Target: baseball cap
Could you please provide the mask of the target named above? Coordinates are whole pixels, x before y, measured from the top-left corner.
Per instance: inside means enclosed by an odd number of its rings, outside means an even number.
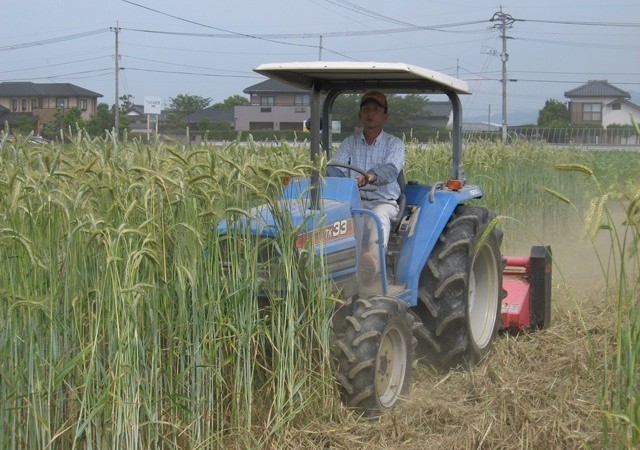
[[[386,114],[388,108],[386,96],[382,92],[373,90],[367,92],[363,94],[360,104],[361,108],[365,103],[369,102],[373,102],[384,109]]]

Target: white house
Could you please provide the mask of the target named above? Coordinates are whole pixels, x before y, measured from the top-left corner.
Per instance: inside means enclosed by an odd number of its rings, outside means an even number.
[[[564,96],[570,99],[569,106],[571,124],[582,124],[606,127],[612,124],[632,124],[631,113],[640,121],[640,106],[631,102],[629,93],[610,84],[605,80],[590,80],[585,84],[566,92]]]

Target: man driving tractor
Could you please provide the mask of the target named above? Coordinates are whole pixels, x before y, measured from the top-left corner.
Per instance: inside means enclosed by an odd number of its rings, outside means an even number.
[[[405,147],[402,140],[384,131],[383,127],[388,118],[388,105],[386,95],[379,91],[374,90],[365,92],[360,101],[359,118],[363,127],[361,132],[348,137],[340,145],[331,162],[350,165],[364,169],[367,176],[344,168],[328,167],[327,174],[331,176],[348,176],[356,178],[359,188],[371,183],[376,189],[359,190],[363,207],[374,212],[382,222],[383,244],[386,249],[390,233],[391,221],[398,213],[399,208],[397,200],[401,192],[398,176],[405,163]],[[380,268],[377,233],[369,229],[370,240],[365,245],[360,261],[360,269],[367,281],[373,281]]]

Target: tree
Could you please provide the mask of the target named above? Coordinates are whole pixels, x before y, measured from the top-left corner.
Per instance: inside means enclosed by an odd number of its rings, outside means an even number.
[[[24,114],[26,115],[19,115],[16,119],[12,127],[13,133],[17,135],[28,135],[34,131],[34,123],[33,125],[34,120],[33,116]]]
[[[428,99],[422,95],[412,94],[403,96],[393,95],[387,96],[390,111],[389,118],[385,126],[388,131],[397,133],[402,132],[409,132],[416,130],[424,129],[428,127],[427,119],[430,114],[427,109]]]
[[[213,107],[219,109],[226,108],[230,108],[236,106],[243,106],[250,105],[250,101],[246,98],[240,95],[236,94],[228,97],[221,102],[214,104]]]
[[[539,111],[539,115],[537,121],[538,126],[554,128],[566,128],[570,126],[570,115],[567,106],[562,102],[554,99],[550,99],[545,102],[545,106]]]
[[[225,120],[218,120],[213,123],[209,117],[202,117],[198,122],[198,128],[202,135],[209,131],[228,131],[233,130],[231,123]]]
[[[408,132],[417,129],[423,129],[428,126],[426,121],[428,114],[426,107],[428,100],[426,97],[414,94],[403,96],[391,94],[386,96],[389,108],[389,118],[385,126],[385,130],[392,132]],[[361,95],[357,94],[344,94],[337,97],[333,107],[332,120],[340,120],[342,125],[341,128],[343,132],[351,132],[361,125],[358,116]]]
[[[86,124],[82,118],[82,111],[77,107],[73,107],[65,110],[59,108],[54,115],[55,121],[44,124],[42,131],[43,135],[51,137],[58,136],[61,130],[66,134],[70,128],[72,132],[76,132],[79,129],[86,129]]]
[[[105,132],[113,129],[114,125],[114,115],[108,104],[104,103],[100,103],[97,107],[97,111],[96,116],[91,117],[87,122],[86,131],[92,136],[103,136]]]
[[[167,116],[167,120],[169,127],[179,131],[187,127],[186,117],[190,114],[205,108],[210,104],[211,100],[210,98],[206,98],[196,95],[180,94],[175,97],[170,99],[169,111]]]
[[[344,132],[353,132],[356,127],[360,125],[358,115],[360,99],[361,96],[357,94],[341,94],[335,100],[332,111],[332,120],[341,121],[341,130]]]
[[[130,94],[126,94],[119,97],[121,107],[126,110],[134,104],[133,102],[134,96]]]

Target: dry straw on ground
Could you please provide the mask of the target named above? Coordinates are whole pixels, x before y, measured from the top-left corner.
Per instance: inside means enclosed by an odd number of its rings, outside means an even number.
[[[601,441],[601,419],[593,373],[601,367],[592,367],[592,361],[605,361],[605,347],[612,348],[611,336],[604,330],[612,330],[615,314],[594,300],[587,305],[554,310],[554,323],[549,329],[533,334],[516,336],[503,335],[496,341],[494,349],[486,360],[469,372],[461,371],[439,374],[420,366],[416,369],[410,398],[397,410],[378,419],[367,421],[345,418],[333,425],[318,421],[301,430],[290,430],[286,439],[286,448],[367,449],[437,450],[468,449],[554,449],[599,448]],[[584,323],[591,338],[594,355],[586,341]]]

